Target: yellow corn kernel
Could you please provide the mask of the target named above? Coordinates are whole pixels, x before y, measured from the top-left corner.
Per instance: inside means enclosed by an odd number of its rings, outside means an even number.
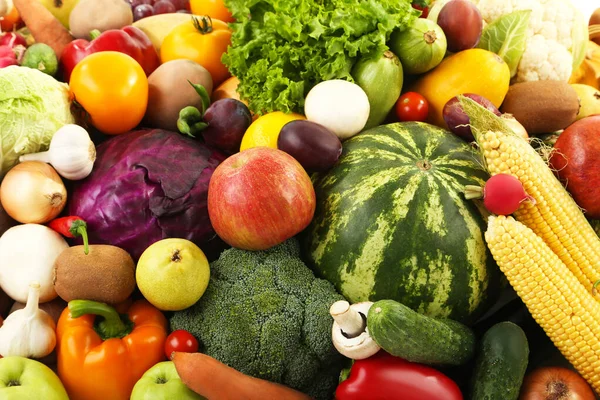
[[[523,301],[536,321],[543,329],[559,350],[598,393],[600,392],[600,350],[600,312],[600,306],[567,267],[539,236],[530,229],[510,216],[489,216],[485,238],[492,255],[512,286]],[[517,252],[529,247],[529,259],[525,260],[517,259],[509,260],[499,248],[502,243],[506,243],[507,235],[516,242],[512,251]],[[548,311],[558,304],[562,311],[569,311],[556,314]],[[540,256],[537,262],[533,262],[533,254]],[[539,274],[543,276],[541,280],[533,280]]]
[[[591,293],[594,283],[600,279],[600,240],[575,202],[540,156],[525,139],[513,134],[500,132],[489,132],[484,135],[479,135],[480,144],[490,175],[503,174],[511,174],[519,179],[528,195],[535,199],[535,203],[526,201],[514,214],[515,218],[530,228],[546,242],[571,271],[582,285]],[[506,157],[508,151],[508,158],[514,160],[518,169],[503,167],[502,159]],[[503,151],[499,152],[500,147]]]

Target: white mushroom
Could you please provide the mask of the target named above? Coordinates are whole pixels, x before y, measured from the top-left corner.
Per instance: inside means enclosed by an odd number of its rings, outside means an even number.
[[[374,302],[362,302],[351,305],[346,301],[336,301],[330,308],[330,313],[334,320],[332,328],[332,340],[334,345],[338,352],[347,357],[356,360],[369,358],[381,349],[372,338],[368,332],[366,321],[367,314]]]

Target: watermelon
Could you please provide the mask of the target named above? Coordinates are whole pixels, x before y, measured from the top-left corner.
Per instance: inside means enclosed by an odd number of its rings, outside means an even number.
[[[316,274],[330,281],[350,302],[373,301],[384,299],[395,300],[425,315],[450,318],[465,323],[472,323],[489,306],[500,286],[499,270],[488,250],[483,236],[486,226],[482,207],[478,203],[464,199],[464,185],[482,185],[489,177],[482,167],[480,159],[468,144],[449,132],[429,124],[417,122],[391,124],[370,129],[345,142],[339,161],[330,171],[313,176],[317,205],[314,219],[303,235],[304,257]]]

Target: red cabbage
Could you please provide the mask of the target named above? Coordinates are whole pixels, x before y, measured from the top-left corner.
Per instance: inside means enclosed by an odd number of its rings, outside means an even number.
[[[93,171],[86,179],[73,183],[68,209],[70,215],[76,215],[87,221],[90,243],[109,244],[123,248],[136,260],[149,245],[164,238],[185,238],[199,245],[210,258],[217,257],[223,245],[211,226],[207,208],[207,195],[209,182],[214,169],[227,157],[219,151],[178,133],[158,129],[136,131],[113,137],[97,146],[97,157]]]

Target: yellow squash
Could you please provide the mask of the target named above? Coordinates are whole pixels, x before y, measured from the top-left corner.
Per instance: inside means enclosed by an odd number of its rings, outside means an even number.
[[[577,84],[583,84],[591,86],[597,89],[600,89],[600,45],[590,40],[588,42],[584,61],[578,69],[574,71],[568,83]]]
[[[498,108],[507,94],[510,82],[510,71],[508,65],[496,54],[483,49],[469,49],[457,53],[443,60],[441,64],[418,80],[410,89],[423,95],[429,102],[429,113],[428,122],[447,129],[442,113],[444,106],[452,97],[466,93],[473,93],[484,97],[491,101]]]

